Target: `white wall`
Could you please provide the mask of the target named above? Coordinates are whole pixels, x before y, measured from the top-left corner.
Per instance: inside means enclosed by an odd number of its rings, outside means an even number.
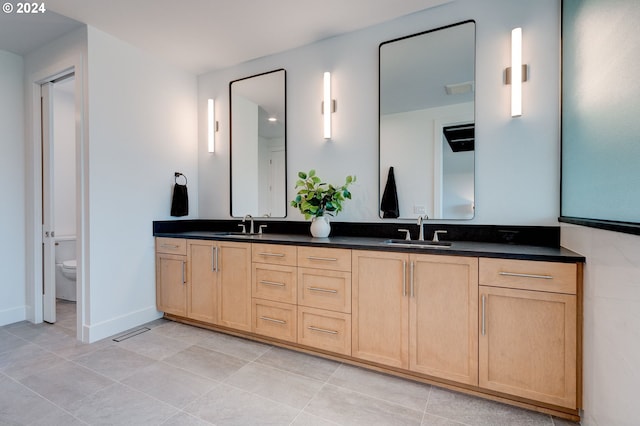
[[[175,171],[183,173],[188,177],[190,218],[197,217],[198,211],[196,77],[157,61],[144,52],[94,28],[88,27],[89,124],[90,243],[90,302],[89,340],[94,341],[160,316],[155,309],[155,275],[154,242],[151,230],[152,221],[170,219],[171,194]]]
[[[25,177],[24,127],[23,77],[24,65],[22,57],[9,52],[0,50],[0,137],[2,153],[0,157],[0,199],[2,199],[2,219],[0,223],[0,233],[2,240],[0,247],[0,266],[2,270],[2,285],[0,285],[0,326],[25,319],[25,240],[24,236],[25,224]]]
[[[73,90],[61,89],[60,84],[73,87],[75,80],[53,84],[53,111],[54,117],[53,146],[54,204],[54,228],[57,237],[66,236],[75,236],[76,230],[76,146],[75,129],[76,125],[75,114],[75,101]]]
[[[469,223],[540,225],[555,225],[559,209],[559,2],[555,0],[528,2],[505,0],[460,0],[439,7],[345,35],[201,76],[198,81],[200,209],[201,218],[228,218],[229,182],[228,82],[236,79],[282,67],[287,70],[287,120],[288,200],[293,199],[297,171],[314,168],[324,180],[341,183],[346,175],[355,174],[358,179],[352,189],[354,200],[347,203],[337,220],[350,221],[378,221],[378,46],[380,42],[468,19],[476,19],[477,49],[476,90],[476,217]],[[511,120],[509,86],[503,85],[503,73],[510,61],[510,30],[517,26],[523,26],[524,47],[523,58],[531,66],[531,78],[524,86],[523,117]],[[332,71],[333,93],[338,105],[333,124],[334,139],[327,142],[322,137],[322,118],[319,107],[322,97],[322,73]],[[206,155],[206,100],[209,96],[216,99],[217,119],[221,124],[216,155]],[[294,208],[288,207],[288,220],[304,220]]]
[[[605,425],[630,426],[638,424],[637,405],[637,394],[640,381],[640,288],[640,236],[626,234],[579,226],[563,224],[561,231],[561,245],[584,255],[587,259],[584,272],[584,361],[583,365],[584,379],[584,414],[582,424],[588,426]]]

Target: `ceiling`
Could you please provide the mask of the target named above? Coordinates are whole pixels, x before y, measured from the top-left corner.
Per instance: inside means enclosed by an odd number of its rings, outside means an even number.
[[[48,11],[44,14],[23,15],[0,13],[0,48],[22,55],[82,25],[87,24],[148,52],[167,62],[197,74],[213,71],[391,20],[402,16],[450,2],[455,0],[196,0],[180,1],[169,0],[50,0],[45,3]]]

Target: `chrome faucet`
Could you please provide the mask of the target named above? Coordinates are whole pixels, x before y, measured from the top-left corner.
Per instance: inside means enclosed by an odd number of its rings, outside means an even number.
[[[418,216],[417,223],[417,224],[419,228],[419,233],[418,240],[420,241],[424,241],[424,233],[423,220],[423,216]]]
[[[244,223],[248,219],[250,219],[250,225],[249,234],[254,234],[254,225],[253,218],[250,214],[246,214],[248,215],[245,215],[242,221]],[[247,229],[245,228],[243,227],[243,229]]]

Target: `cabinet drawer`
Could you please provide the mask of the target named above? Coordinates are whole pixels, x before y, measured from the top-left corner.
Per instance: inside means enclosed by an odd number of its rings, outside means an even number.
[[[347,272],[305,268],[298,268],[298,304],[304,306],[342,312],[347,313],[351,313],[351,273]]]
[[[577,265],[572,263],[562,263],[504,259],[497,259],[479,258],[479,283],[482,285],[548,292],[571,294],[576,294],[577,282]]]
[[[327,311],[305,307],[298,307],[298,343],[327,351],[334,352],[350,356],[351,354],[351,315],[342,313]]]
[[[296,247],[294,246],[267,244],[252,244],[252,262],[265,263],[279,265],[283,265],[296,266]]]
[[[310,247],[298,247],[298,266],[301,267],[337,270],[351,272],[351,251],[347,249],[324,248]]]
[[[297,284],[296,267],[255,263],[253,263],[253,277],[252,296],[258,298],[288,303],[296,304]]]
[[[156,237],[156,252],[161,253],[183,255],[187,255],[187,246],[186,239],[160,237]]]
[[[297,318],[295,305],[258,299],[253,299],[252,304],[252,331],[258,334],[292,342],[296,342],[296,330]]]

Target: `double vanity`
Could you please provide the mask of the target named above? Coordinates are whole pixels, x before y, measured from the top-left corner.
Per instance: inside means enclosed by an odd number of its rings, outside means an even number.
[[[169,226],[162,222],[153,223],[156,242],[157,308],[169,319],[309,353],[574,420],[580,419],[581,395],[582,266],[585,258],[560,247],[455,241],[448,245],[418,244],[388,238],[350,235],[316,239],[301,233],[267,233],[254,235],[223,231],[204,231],[193,225],[180,227],[178,220]]]

